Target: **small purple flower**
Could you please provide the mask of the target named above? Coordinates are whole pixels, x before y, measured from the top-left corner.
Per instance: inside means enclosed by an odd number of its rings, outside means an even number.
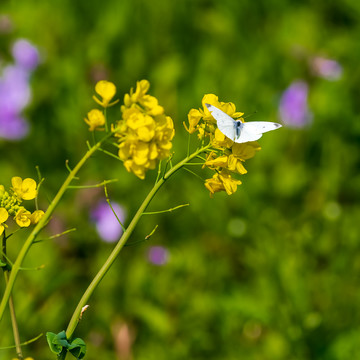
[[[310,64],[311,68],[313,72],[316,76],[321,77],[330,81],[335,81],[340,79],[342,75],[343,69],[341,65],[336,61],[331,59],[327,59],[322,57],[315,57],[311,59]]]
[[[15,65],[9,65],[4,68],[0,77],[0,137],[11,140],[18,140],[23,138],[29,133],[29,125],[25,119],[20,114],[29,103],[31,99],[31,91],[29,81],[31,71],[35,69],[39,63],[39,54],[37,49],[28,41],[24,39],[18,39],[13,46],[12,51],[15,61]]]
[[[307,99],[308,95],[308,87],[307,83],[301,80],[299,80],[292,83],[284,92],[280,100],[279,111],[280,116],[284,124],[291,127],[300,128],[305,126],[310,123],[313,114],[309,111]]]
[[[169,258],[169,252],[165,247],[159,246],[152,246],[148,251],[148,260],[153,264],[159,266],[164,265],[168,262]]]
[[[7,66],[3,71],[2,77],[0,77],[0,137],[12,140],[18,140],[23,138],[29,133],[29,126],[26,120],[21,115],[22,110],[28,105],[31,97],[31,92],[29,84],[29,75],[25,70],[17,66]]]
[[[15,113],[19,113],[29,104],[31,97],[31,92],[29,84],[29,75],[27,71],[22,68],[18,66],[7,66],[3,71],[2,77],[0,79],[0,107],[1,113],[6,108]]]
[[[40,59],[39,53],[36,47],[27,40],[23,39],[18,39],[14,44],[12,48],[12,53],[14,58],[17,65],[28,71],[32,71],[38,66]]]
[[[109,205],[105,200],[102,200],[97,206],[91,213],[91,219],[95,222],[97,231],[100,237],[106,242],[114,242],[118,240],[123,232],[122,228]],[[111,205],[120,221],[124,224],[125,218],[125,212],[121,206],[115,202],[111,202]]]
[[[0,117],[0,138],[5,138],[11,140],[18,140],[24,138],[28,134],[29,130],[29,125],[27,121],[21,117],[15,115],[5,116],[1,112]]]

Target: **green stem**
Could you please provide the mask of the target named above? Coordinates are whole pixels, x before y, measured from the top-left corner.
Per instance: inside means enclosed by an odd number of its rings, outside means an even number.
[[[95,290],[112,265],[129,238],[141,217],[149,204],[157,192],[165,182],[169,178],[178,170],[184,166],[189,161],[208,148],[210,144],[199,149],[195,152],[181,161],[176,165],[166,172],[166,174],[158,180],[141,205],[124,233],[104,264],[95,276],[81,298],[71,318],[66,331],[66,336],[69,340],[72,336],[80,319],[82,309],[87,303],[92,294]]]
[[[39,222],[32,231],[26,240],[19,253],[16,260],[13,265],[8,281],[0,306],[0,322],[2,318],[6,307],[6,305],[9,300],[14,284],[23,262],[25,257],[36,238],[39,233],[47,223],[55,208],[61,199],[63,195],[67,189],[69,185],[77,173],[84,164],[91,156],[101,145],[104,141],[113,135],[113,133],[110,133],[107,135],[91,148],[87,152],[74,168],[70,172],[64,183],[62,185],[55,197],[52,201],[44,215]]]
[[[20,337],[16,317],[15,308],[12,295],[9,299],[9,304],[10,314],[13,331],[15,345],[17,356],[20,360],[24,359],[23,358],[23,354],[22,353]],[[2,249],[3,259],[5,263],[6,261],[6,239],[5,232],[3,233],[2,244]],[[10,271],[8,269],[4,268],[4,273],[5,283],[7,286],[9,279],[9,275]]]

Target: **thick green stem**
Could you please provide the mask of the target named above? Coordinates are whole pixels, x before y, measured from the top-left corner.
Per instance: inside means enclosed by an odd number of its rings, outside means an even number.
[[[121,250],[126,243],[147,207],[157,192],[164,183],[169,178],[178,170],[191,160],[208,148],[210,146],[208,145],[199,149],[166,172],[164,176],[158,180],[141,205],[124,233],[104,264],[95,276],[81,298],[73,314],[66,330],[66,336],[69,340],[73,334],[81,316],[82,309],[87,303],[89,299],[118,256]]]
[[[5,290],[0,306],[0,322],[2,318],[6,307],[7,302],[8,302],[16,279],[21,267],[25,257],[38,234],[42,230],[49,220],[55,208],[61,199],[66,190],[71,182],[74,178],[77,173],[84,164],[91,156],[101,145],[108,138],[114,134],[110,133],[109,134],[87,151],[83,157],[69,174],[65,181],[61,187],[42,218],[36,226],[32,231],[29,236],[26,240],[19,253],[16,260],[13,265]]]

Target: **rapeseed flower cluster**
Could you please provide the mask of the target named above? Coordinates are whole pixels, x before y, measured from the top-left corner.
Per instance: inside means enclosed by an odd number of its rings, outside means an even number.
[[[254,156],[256,152],[261,149],[258,143],[255,141],[243,143],[236,143],[224,135],[216,126],[216,121],[212,116],[205,104],[211,104],[234,118],[242,120],[243,113],[237,112],[234,103],[219,102],[218,97],[213,94],[206,94],[202,100],[203,109],[191,109],[188,115],[188,126],[184,123],[185,129],[191,134],[197,132],[200,140],[209,139],[211,143],[211,150],[208,154],[203,167],[208,167],[216,173],[210,178],[205,180],[205,186],[210,192],[210,196],[219,191],[225,191],[229,196],[237,190],[237,186],[241,184],[241,181],[231,176],[234,174],[244,174],[247,172],[243,164],[248,159]]]
[[[121,106],[122,118],[113,129],[117,138],[119,150],[118,155],[123,162],[126,169],[134,174],[141,179],[144,179],[146,171],[156,167],[157,161],[169,157],[175,131],[173,122],[171,118],[165,114],[163,107],[159,105],[158,100],[153,96],[147,94],[150,84],[147,80],[142,80],[137,82],[136,90],[131,89],[129,94],[124,95],[124,105]]]
[[[9,191],[6,191],[4,186],[0,184],[0,235],[2,234],[7,226],[6,222],[11,215],[19,227],[27,227],[38,222],[45,213],[41,210],[36,210],[32,213],[23,206],[21,205],[23,200],[31,200],[36,198],[37,194],[37,185],[34,179],[29,178],[23,179],[19,177],[13,177],[11,181],[12,186]]]

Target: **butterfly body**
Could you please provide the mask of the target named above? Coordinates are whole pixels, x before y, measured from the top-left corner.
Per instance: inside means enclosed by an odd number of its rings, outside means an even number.
[[[205,104],[216,121],[219,129],[223,134],[232,140],[237,143],[243,143],[257,140],[262,137],[263,133],[279,128],[283,125],[273,122],[259,121],[248,122],[244,123],[239,120],[235,120],[227,114],[214,106],[209,104]]]

